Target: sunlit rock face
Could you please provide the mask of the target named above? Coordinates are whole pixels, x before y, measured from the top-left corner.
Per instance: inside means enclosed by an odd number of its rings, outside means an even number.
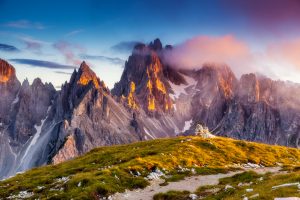
[[[125,68],[120,81],[116,84],[112,92],[114,95],[121,96],[132,99],[133,94],[136,98],[136,103],[142,107],[150,116],[156,113],[169,112],[172,108],[172,100],[169,95],[170,87],[168,83],[168,79],[164,75],[164,71],[165,67],[162,62],[159,56],[160,51],[162,51],[162,45],[159,39],[156,39],[148,45],[142,44],[136,45],[131,55],[128,60],[125,64]],[[135,92],[131,95],[131,86],[133,83],[135,86]]]
[[[86,85],[91,81],[92,81],[95,87],[95,88],[99,88],[101,83],[100,82],[96,75],[85,62],[82,62],[82,63],[79,69],[78,73],[77,84],[85,86]],[[102,84],[103,86],[103,83]]]
[[[79,154],[78,150],[76,146],[76,142],[74,136],[72,135],[68,136],[67,136],[66,140],[63,146],[64,147],[60,149],[52,159],[52,163],[54,164],[58,164],[66,160],[72,159],[73,158],[79,155]]]
[[[130,108],[134,110],[138,109],[139,108],[135,94],[136,87],[134,82],[132,80],[130,83],[130,88],[129,93],[127,99],[128,102],[127,103]],[[123,98],[127,98],[125,97],[123,96]]]
[[[10,81],[10,82],[15,80],[16,78],[15,70],[13,66],[12,66],[7,62],[4,60],[0,59],[0,83],[2,83],[2,84]]]

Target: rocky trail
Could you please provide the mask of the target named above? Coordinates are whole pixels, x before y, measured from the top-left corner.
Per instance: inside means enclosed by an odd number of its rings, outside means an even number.
[[[186,190],[192,192],[194,192],[197,188],[201,186],[212,185],[216,185],[219,183],[219,179],[232,176],[241,172],[251,170],[257,172],[255,173],[264,174],[268,172],[275,173],[280,171],[280,167],[263,167],[259,168],[244,168],[244,170],[237,171],[224,174],[202,175],[188,177],[183,180],[176,182],[169,182],[169,184],[165,186],[160,186],[159,184],[165,181],[162,179],[157,179],[153,180],[149,186],[143,189],[139,189],[130,191],[128,190],[123,193],[118,193],[112,196],[112,199],[117,200],[152,200],[154,195],[158,193],[165,192],[172,190],[182,190],[180,191]]]

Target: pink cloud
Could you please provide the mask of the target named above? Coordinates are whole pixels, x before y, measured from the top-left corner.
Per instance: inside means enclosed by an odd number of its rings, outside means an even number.
[[[299,38],[282,41],[282,40],[273,41],[272,43],[265,44],[260,52],[254,52],[245,41],[238,39],[232,35],[227,35],[218,37],[208,36],[198,36],[177,45],[171,50],[164,50],[164,62],[175,68],[192,69],[200,69],[205,63],[220,64],[227,64],[238,77],[247,73],[260,73],[274,79],[290,80],[295,82],[299,82],[300,64],[300,36]]]
[[[177,68],[187,68],[191,69],[203,67],[201,66],[206,63],[226,64],[232,67],[239,76],[245,70],[241,69],[246,66],[252,59],[252,55],[249,48],[247,44],[231,35],[226,35],[218,37],[206,36],[199,36],[186,41],[183,43],[175,46],[173,50],[167,50],[164,54],[164,62],[173,66]]]
[[[4,25],[8,27],[18,28],[29,29],[45,29],[46,27],[42,24],[38,22],[33,22],[26,20],[17,20],[19,21],[15,21],[9,22],[5,24]]]
[[[76,52],[83,53],[85,53],[85,49],[79,45],[75,44],[72,44],[68,42],[64,41],[60,41],[55,43],[54,42],[53,47],[56,49],[60,52],[61,52],[63,56],[64,56],[67,63],[72,63],[70,64],[78,65],[82,62],[77,56]]]
[[[270,60],[272,60],[277,63],[282,65],[292,67],[298,70],[300,70],[300,37],[296,39],[288,40],[270,44],[267,49],[266,54]]]
[[[27,36],[18,36],[18,37],[25,45],[25,49],[29,50],[37,54],[41,54],[42,53],[42,49],[45,45],[49,45],[49,43],[45,41],[35,39],[31,37]]]

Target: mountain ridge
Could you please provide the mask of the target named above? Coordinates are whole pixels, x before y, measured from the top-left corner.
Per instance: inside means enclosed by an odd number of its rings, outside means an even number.
[[[164,48],[159,39],[148,45],[144,44],[137,44],[125,64],[124,70],[119,82],[110,91],[85,62],[81,64],[78,70],[74,70],[68,82],[64,83],[59,91],[55,91],[51,83],[44,83],[39,79],[35,79],[31,86],[26,79],[22,84],[16,79],[10,84],[0,83],[0,97],[0,138],[3,144],[0,148],[0,179],[30,168],[51,163],[59,163],[83,154],[96,147],[128,143],[164,137],[172,137],[183,134],[192,135],[198,123],[208,127],[212,134],[246,140],[297,147],[300,145],[300,101],[298,97],[300,93],[300,85],[288,84],[254,74],[247,74],[238,79],[231,70],[229,66],[221,65],[205,64],[200,70],[178,70],[168,65],[164,64],[161,51],[173,49],[168,44]],[[5,66],[12,66],[1,59],[1,63],[5,62]]]

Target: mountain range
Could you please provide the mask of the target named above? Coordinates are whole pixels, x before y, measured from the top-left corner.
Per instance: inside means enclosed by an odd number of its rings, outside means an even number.
[[[56,164],[83,154],[96,147],[130,143],[138,141],[181,135],[193,135],[197,124],[205,125],[214,135],[225,136],[245,140],[295,147],[300,147],[300,85],[295,83],[274,80],[258,74],[244,74],[238,79],[228,65],[206,64],[197,70],[191,70],[176,68],[164,63],[163,53],[166,49],[172,51],[172,46],[167,44],[164,48],[159,38],[148,44],[137,43],[125,64],[123,73],[119,82],[110,90],[100,78],[92,70],[86,62],[82,62],[78,70],[74,70],[69,81],[63,84],[60,90],[56,91],[51,83],[44,83],[37,77],[31,85],[26,79],[22,83],[17,79],[14,67],[5,60],[0,59],[0,178],[6,178],[24,170],[51,163]]]

